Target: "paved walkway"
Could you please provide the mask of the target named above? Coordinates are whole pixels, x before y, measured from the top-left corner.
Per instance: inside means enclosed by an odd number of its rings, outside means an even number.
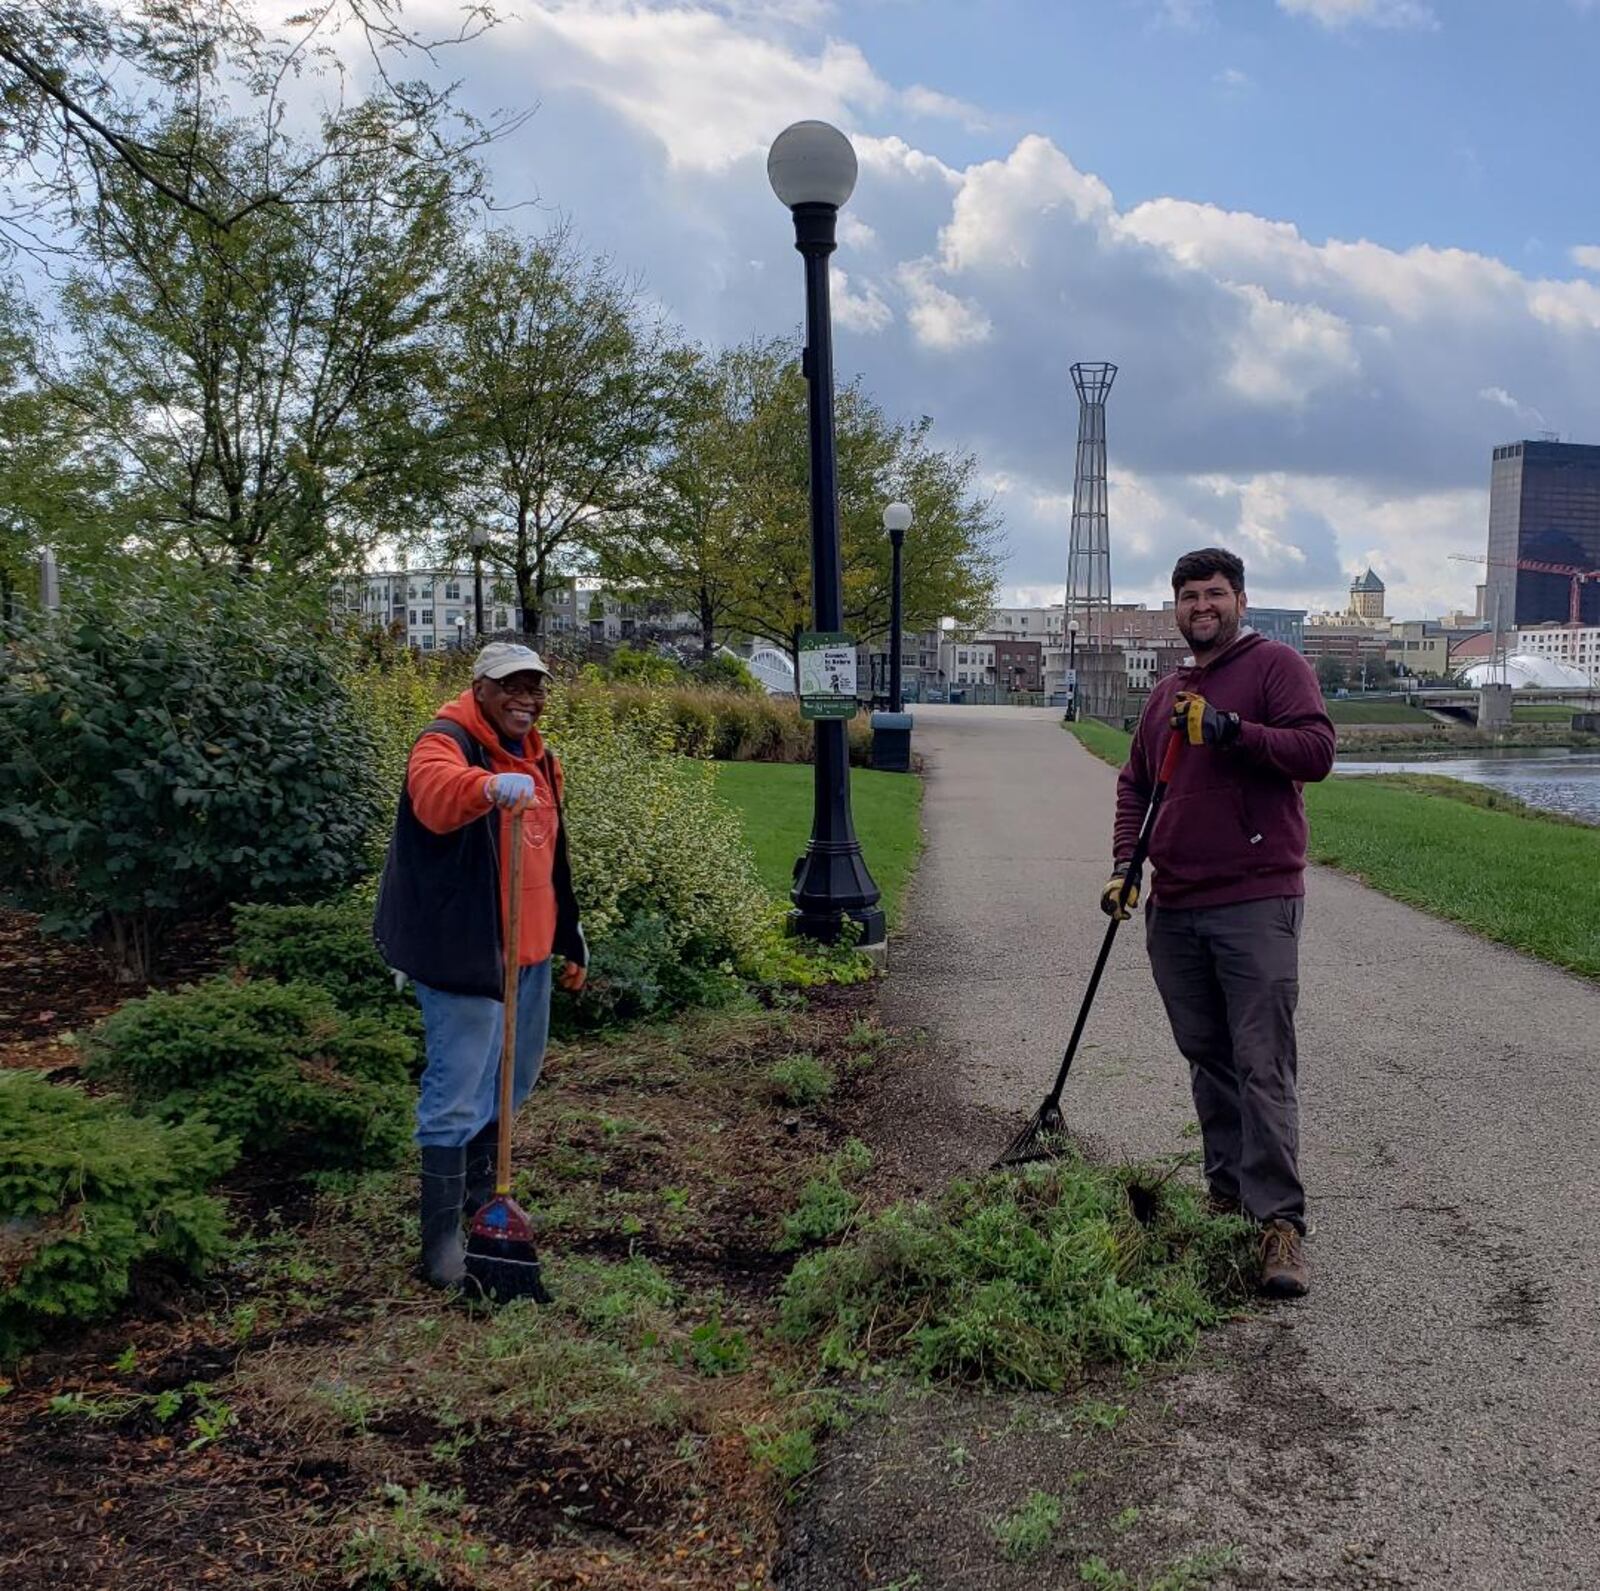
[[[1457,930],[1318,869],[1309,881],[1301,1008],[1303,1170],[1311,1203],[1314,1295],[1226,1329],[1211,1360],[1181,1374],[1173,1400],[1185,1410],[1169,1446],[1148,1462],[1195,1541],[1240,1543],[1252,1584],[1514,1588],[1595,1586],[1600,1573],[1600,989]],[[929,762],[925,815],[929,841],[888,979],[892,1018],[928,1028],[946,1060],[948,1085],[964,1103],[1003,1110],[1019,1126],[1048,1087],[1105,924],[1095,899],[1106,874],[1114,772],[1082,751],[1049,711],[918,707],[915,744]],[[1151,1155],[1189,1146],[1187,1081],[1154,992],[1136,922],[1121,934],[1065,1101],[1068,1118],[1109,1154]]]

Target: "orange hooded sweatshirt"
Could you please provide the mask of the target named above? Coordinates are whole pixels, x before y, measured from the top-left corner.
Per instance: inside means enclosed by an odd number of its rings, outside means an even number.
[[[524,813],[519,966],[535,965],[551,956],[556,926],[556,900],[553,881],[559,803],[563,786],[561,765],[552,752],[545,765],[546,747],[536,728],[524,740],[525,757],[510,753],[482,712],[470,688],[441,708],[437,716],[463,726],[490,754],[491,775],[469,764],[456,744],[439,732],[420,737],[408,762],[407,789],[416,818],[431,832],[445,834],[485,816],[494,806],[484,790],[493,773],[523,773],[533,777],[540,805]],[[507,921],[511,869],[500,867],[501,925]],[[507,855],[512,815],[502,811],[499,823],[499,855]],[[546,766],[553,775],[554,789],[546,775]]]

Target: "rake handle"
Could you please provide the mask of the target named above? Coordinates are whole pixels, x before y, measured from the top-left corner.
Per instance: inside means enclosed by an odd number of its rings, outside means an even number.
[[[1145,864],[1155,821],[1174,773],[1183,742],[1183,733],[1175,729],[1169,736],[1125,876],[1118,904],[1120,909],[1126,909],[1129,895]],[[1047,1098],[1045,1109],[1057,1109],[1121,920],[1114,913],[1110,919],[1081,1005],[1053,1087]]]
[[[503,1034],[500,1066],[496,1174],[496,1194],[509,1195],[511,1182],[511,1139],[520,965],[520,929],[523,857],[523,811],[515,810],[509,816],[509,874],[504,936]]]

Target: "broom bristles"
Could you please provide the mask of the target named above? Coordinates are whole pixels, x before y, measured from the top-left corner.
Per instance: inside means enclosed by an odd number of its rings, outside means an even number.
[[[486,1297],[501,1303],[517,1298],[531,1298],[542,1305],[553,1301],[543,1283],[539,1259],[530,1235],[531,1227],[525,1214],[509,1195],[497,1195],[479,1210],[472,1223],[466,1249],[466,1273]]]
[[[488,1299],[502,1304],[518,1298],[530,1298],[542,1305],[553,1301],[543,1282],[539,1258],[530,1245],[500,1242],[493,1244],[502,1252],[485,1252],[489,1244],[474,1248],[475,1238],[469,1244],[466,1260],[466,1273]]]

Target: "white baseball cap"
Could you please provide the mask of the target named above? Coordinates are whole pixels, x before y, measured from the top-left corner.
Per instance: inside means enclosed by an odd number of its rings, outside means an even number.
[[[474,662],[472,679],[488,679],[497,681],[521,672],[535,672],[549,676],[551,671],[536,651],[519,643],[493,642],[482,648]]]

